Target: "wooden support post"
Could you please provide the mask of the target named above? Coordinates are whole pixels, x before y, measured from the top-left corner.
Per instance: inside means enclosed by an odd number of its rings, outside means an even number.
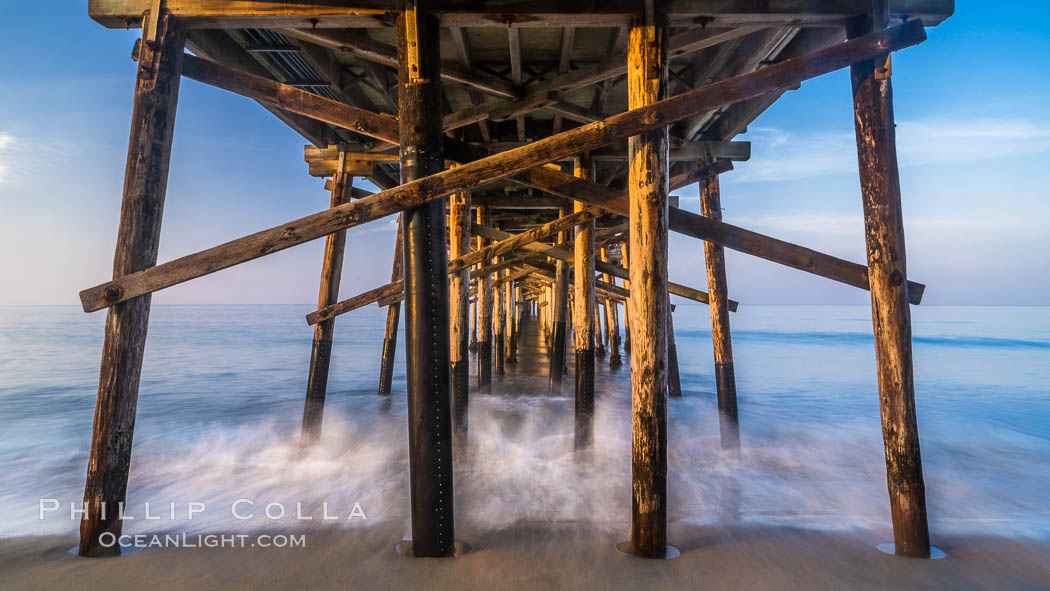
[[[506,284],[502,282],[494,288],[493,298],[494,302],[493,321],[493,326],[495,334],[494,339],[494,358],[496,375],[501,376],[505,374],[504,358],[505,336],[504,332],[505,328],[505,298],[504,296]],[[499,263],[499,257],[492,259],[492,263]]]
[[[315,324],[306,395],[301,428],[300,446],[305,448],[316,444],[321,434],[335,326],[335,317]],[[346,230],[329,234],[326,238],[318,300],[318,309],[337,303],[346,241]],[[346,173],[345,165],[346,153],[340,150],[337,169],[333,177],[331,193],[331,208],[349,201],[353,183],[353,176]]]
[[[140,45],[121,213],[113,266],[114,280],[156,265],[184,49],[185,35],[179,22],[167,12],[147,17],[155,23],[144,30],[156,32]],[[84,497],[85,514],[80,526],[79,554],[86,557],[119,554],[120,545],[100,543],[100,536],[121,536],[123,522],[117,513],[126,496],[139,383],[152,296],[146,294],[111,307],[107,315],[98,389]]]
[[[477,352],[477,322],[478,318],[477,311],[477,300],[471,300],[471,333],[470,342],[468,347],[470,352]]]
[[[607,342],[609,353],[609,361],[610,365],[618,365],[622,364],[622,360],[619,350],[619,340],[620,342],[618,321],[616,316],[618,307],[617,302],[611,301],[605,305],[605,314],[607,338]],[[601,247],[601,261],[605,263],[610,263],[608,247]],[[603,280],[607,283],[614,284],[615,280],[609,273],[603,273]]]
[[[930,541],[915,403],[910,314],[904,231],[895,140],[890,58],[888,54],[851,66],[855,126],[865,221],[869,286],[871,294],[879,393],[895,551],[899,555],[928,558],[930,554]],[[875,0],[873,16],[861,17],[847,29],[852,38],[883,28],[888,17],[888,1]]]
[[[512,363],[516,360],[514,351],[515,343],[514,320],[514,303],[513,298],[514,288],[514,284],[512,280],[507,280],[504,285],[505,313],[505,338],[506,342],[505,361]],[[507,269],[505,277],[509,277],[511,273],[511,269]]]
[[[454,555],[454,539],[450,357],[447,345],[449,330],[448,267],[446,246],[445,199],[441,198],[405,210],[402,217],[405,274],[406,336],[411,504],[412,553],[418,557],[441,557]],[[442,150],[439,34],[437,17],[417,8],[416,0],[405,0],[405,9],[397,17],[399,130],[401,141],[401,181],[406,183],[440,172],[444,169]]]
[[[667,318],[668,318],[667,335],[668,344],[667,348],[668,362],[668,396],[674,398],[678,398],[682,396],[682,392],[680,370],[674,331],[673,315],[674,307],[669,302]]]
[[[629,138],[629,229],[630,267],[633,349],[631,373],[632,393],[632,466],[633,486],[631,551],[640,557],[665,557],[667,549],[667,426],[666,422],[668,278],[668,128],[662,127]],[[645,14],[635,19],[630,26],[627,81],[629,108],[634,109],[662,100],[667,94],[667,69],[666,54],[668,27],[666,18],[655,9],[652,2],[646,2]]]
[[[398,330],[401,308],[401,302],[395,302],[388,306],[381,361],[378,395],[390,395],[392,390],[392,379],[396,355]],[[391,276],[391,282],[402,280],[403,270],[403,226],[401,217],[399,214]]]
[[[624,305],[625,330],[624,352],[630,354],[631,342],[630,315],[630,303]],[[625,242],[621,244],[621,255],[623,267],[629,267],[629,253],[630,249],[628,243]],[[630,280],[626,277],[623,284],[625,289],[630,290]],[[674,292],[674,287],[683,287],[669,282],[669,291]],[[673,344],[673,334],[670,339],[669,346]]]
[[[724,247],[705,240],[704,244],[708,283],[709,305],[714,354],[717,395],[720,423],[721,444],[724,451],[739,451],[740,444],[738,412],[728,304],[728,291],[725,264]],[[701,181],[699,191],[700,195],[701,215],[721,222],[720,187],[718,175],[714,175]]]
[[[606,356],[605,339],[605,334],[602,326],[601,319],[604,313],[604,305],[596,301],[595,305],[594,326],[595,348],[595,356],[602,359]]]
[[[593,446],[595,356],[594,346],[595,308],[595,236],[595,225],[592,221],[576,227],[574,242],[574,276],[573,319],[576,362],[575,369],[575,415],[574,448],[578,450],[588,449]],[[588,153],[576,158],[574,165],[574,176],[589,180],[593,172],[593,166]],[[586,203],[575,201],[574,211],[580,211],[586,207]]]
[[[451,274],[449,287],[450,293],[450,355],[452,379],[453,407],[453,428],[458,441],[464,442],[468,430],[469,386],[469,375],[468,330],[470,318],[469,291],[470,279],[470,266]],[[450,231],[450,258],[464,256],[470,249],[471,208],[469,191],[454,194],[450,199],[449,227]]]
[[[562,379],[565,369],[566,347],[566,326],[569,270],[567,262],[559,260],[556,264],[556,279],[553,287],[552,332],[552,340],[549,361],[549,372],[548,395],[554,395],[560,394]],[[558,233],[557,242],[563,244],[568,241],[568,231]],[[560,208],[559,217],[564,217],[571,214],[567,205]]]
[[[478,374],[478,389],[482,392],[490,391],[492,379],[492,311],[493,306],[492,295],[492,274],[486,273],[478,277],[477,285],[478,321],[478,343],[477,352]],[[477,210],[478,223],[484,225],[490,224],[488,206],[479,206]],[[484,247],[484,241],[480,236],[476,238],[478,250]]]

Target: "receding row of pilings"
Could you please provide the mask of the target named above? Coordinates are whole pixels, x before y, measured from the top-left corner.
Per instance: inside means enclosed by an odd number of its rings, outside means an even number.
[[[347,216],[323,227],[316,221],[344,217],[349,180],[344,173],[333,179],[333,214],[315,214],[303,233],[289,236],[283,227],[234,241],[208,254],[155,266],[179,86],[184,60],[203,71],[203,61],[184,55],[185,35],[178,20],[166,12],[148,17],[139,51],[129,149],[112,282],[81,293],[86,310],[108,307],[97,400],[85,490],[80,555],[94,556],[119,552],[119,545],[102,543],[102,535],[121,535],[120,505],[126,498],[138,390],[152,291],[327,234],[320,303],[330,303],[337,288]],[[929,539],[915,411],[908,292],[888,57],[892,39],[864,34],[886,26],[886,2],[878,1],[874,13],[851,24],[849,34],[860,41],[774,71],[797,81],[828,66],[828,54],[851,67],[856,130],[867,239],[867,283],[871,293],[888,482],[896,553],[929,557]],[[667,130],[663,113],[636,109],[660,100],[667,93],[667,21],[647,2],[644,14],[631,23],[627,77],[631,113],[616,121],[630,129],[629,160],[628,298],[625,312],[630,340],[632,397],[632,553],[649,557],[665,557],[667,545],[667,395],[671,338],[667,272],[668,227]],[[392,276],[403,276],[410,452],[412,551],[417,556],[450,556],[454,550],[452,467],[453,424],[467,428],[462,369],[453,372],[453,363],[463,364],[465,280],[454,286],[459,308],[450,302],[444,201],[425,194],[408,207],[372,211],[402,212],[399,255]],[[436,19],[409,0],[397,18],[402,182],[429,176],[443,170]],[[725,301],[725,273],[719,250],[707,250],[722,425],[736,423],[735,391]],[[493,332],[510,331],[513,352],[516,286],[494,301],[494,283],[507,278],[484,273],[477,288],[479,390],[490,384]],[[593,358],[595,315],[591,281],[576,281],[574,305],[577,363],[578,416],[593,421]],[[315,442],[320,428],[333,325],[320,323],[315,331],[302,441]],[[552,333],[564,336],[566,267],[553,270],[556,290],[543,298]],[[594,278],[593,231],[584,226],[575,236],[575,273]],[[575,129],[571,137],[598,147],[617,127]],[[718,216],[718,184],[707,182],[702,201],[707,220]],[[399,307],[391,305],[384,348],[393,349]],[[464,225],[470,207],[452,200],[458,216],[453,225]],[[593,436],[592,422],[576,433],[585,446]],[[586,222],[591,208],[576,206],[579,222]],[[488,222],[486,209],[478,207],[478,223]],[[276,247],[267,241],[276,234],[287,243]],[[449,334],[460,334],[452,355]],[[465,248],[464,236],[456,232],[458,250]],[[576,175],[586,177],[587,165],[580,164]],[[530,151],[531,167],[543,163]],[[899,32],[917,37],[915,26]],[[382,379],[389,385],[389,364]],[[879,52],[864,48],[878,42]],[[850,59],[851,51],[868,52]],[[614,337],[607,346],[619,349]]]

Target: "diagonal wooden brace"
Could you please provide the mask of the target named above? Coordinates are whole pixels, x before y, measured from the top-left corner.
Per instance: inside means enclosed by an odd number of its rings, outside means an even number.
[[[543,171],[541,165],[566,156],[591,150],[704,112],[790,86],[877,56],[920,43],[927,38],[921,22],[911,21],[901,26],[872,33],[849,41],[694,90],[549,137],[523,147],[496,154],[380,192],[375,195],[317,213],[84,290],[80,295],[84,311],[93,311],[202,276],[398,212],[462,190],[479,186],[531,169]],[[704,238],[743,250],[780,262],[785,257],[794,266],[822,274],[812,255],[808,263],[750,247],[740,234],[743,230],[725,224],[720,227],[702,217],[682,212],[671,216],[671,222]],[[867,285],[865,266],[857,265],[863,274],[863,287]],[[780,243],[816,255],[821,254],[786,243]],[[739,232],[732,236],[726,228]],[[289,104],[280,107],[293,111]]]

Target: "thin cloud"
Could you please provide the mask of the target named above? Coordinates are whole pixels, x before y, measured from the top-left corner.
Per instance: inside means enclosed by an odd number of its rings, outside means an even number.
[[[12,155],[10,148],[15,145],[15,140],[14,136],[6,132],[0,131],[0,184],[4,184],[9,177],[9,173]]]
[[[902,167],[948,163],[969,162],[1018,154],[1030,154],[1050,150],[1050,125],[1017,118],[982,118],[978,119],[936,118],[916,121],[900,121],[897,126],[897,143],[899,160]],[[782,129],[757,127],[752,129],[748,135],[754,146],[754,156],[748,164],[740,167],[740,174],[733,179],[740,182],[760,182],[794,180],[834,174],[856,174],[857,164],[854,132],[794,133]]]

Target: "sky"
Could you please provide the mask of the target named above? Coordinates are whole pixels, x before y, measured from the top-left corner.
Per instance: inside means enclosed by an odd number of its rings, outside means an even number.
[[[893,80],[909,278],[926,284],[926,305],[1050,305],[1050,115],[1045,108],[1050,102],[1050,2],[1028,0],[997,12],[984,2],[957,0],[955,16],[928,32],[929,41],[893,55]],[[135,66],[129,56],[138,31],[106,30],[88,18],[85,1],[24,2],[2,0],[0,8],[0,182],[0,305],[77,304],[79,291],[110,279],[128,137]],[[160,261],[171,260],[329,207],[322,180],[309,177],[302,155],[305,140],[254,102],[189,80],[182,80],[160,249]],[[737,138],[752,141],[752,158],[722,177],[722,204],[727,222],[863,264],[864,238],[848,70],[813,79],[787,94]],[[156,304],[268,303],[309,304],[316,302],[323,244],[318,240],[156,293]],[[744,304],[867,304],[867,292],[727,250],[730,296]],[[388,282],[396,216],[350,230],[341,291],[344,298]],[[695,239],[672,234],[669,262],[671,280],[704,289],[703,250]],[[684,209],[698,210],[696,186],[677,191]]]

